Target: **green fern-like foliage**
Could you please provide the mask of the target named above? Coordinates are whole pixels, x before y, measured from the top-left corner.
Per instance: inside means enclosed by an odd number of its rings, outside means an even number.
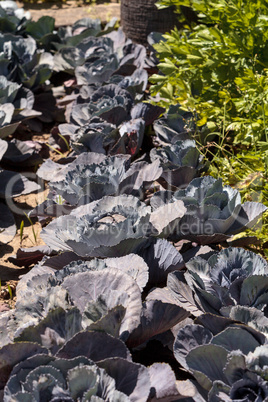
[[[160,96],[162,106],[180,103],[182,108],[193,113],[197,127],[201,126],[207,137],[198,138],[198,129],[196,140],[202,153],[211,161],[209,173],[216,178],[221,177],[224,182],[240,190],[244,200],[260,200],[268,206],[268,183],[267,179],[268,163],[268,35],[267,27],[268,15],[267,1],[263,0],[252,1],[248,0],[159,0],[157,4],[161,8],[175,5],[178,16],[182,20],[181,6],[191,7],[198,17],[198,24],[185,21],[183,30],[174,29],[170,34],[164,34],[164,40],[154,45],[160,61],[159,72],[151,77],[151,94]],[[267,216],[256,236],[263,242],[268,236]]]
[[[170,34],[165,35],[165,40],[155,45],[160,61],[159,67],[161,74],[153,75],[151,82],[153,83],[152,90],[153,94],[158,93],[170,103],[181,103],[186,109],[197,111],[199,116],[199,126],[209,122],[213,131],[217,127],[220,132],[223,128],[234,134],[233,139],[235,143],[251,144],[255,145],[257,141],[266,139],[266,120],[268,116],[267,100],[268,96],[268,33],[267,29],[268,11],[266,1],[260,0],[253,2],[249,0],[232,1],[224,0],[211,1],[189,0],[162,0],[158,2],[160,7],[175,5],[179,14],[181,6],[190,6],[197,13],[200,23],[193,27],[187,26],[181,31],[175,30]]]

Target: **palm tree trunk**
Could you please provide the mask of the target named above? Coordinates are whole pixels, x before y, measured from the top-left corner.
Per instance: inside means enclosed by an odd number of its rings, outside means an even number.
[[[146,44],[148,34],[153,31],[164,33],[169,31],[174,28],[175,25],[179,27],[178,16],[175,14],[173,6],[165,9],[158,10],[155,4],[157,0],[121,0],[121,25],[126,36],[137,43]]]

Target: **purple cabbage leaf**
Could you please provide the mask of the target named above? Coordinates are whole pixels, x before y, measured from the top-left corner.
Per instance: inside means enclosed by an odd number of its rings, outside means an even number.
[[[247,228],[252,228],[257,222],[267,208],[263,204],[256,202],[247,202],[241,205],[241,197],[238,191],[228,186],[223,186],[222,179],[216,179],[210,176],[204,176],[204,177],[193,179],[185,189],[179,190],[174,193],[170,191],[156,193],[151,200],[151,204],[154,210],[155,215],[163,209],[169,207],[171,211],[178,201],[182,203],[187,210],[176,226],[172,225],[166,229],[165,236],[171,240],[178,241],[182,239],[186,239],[201,244],[219,243],[225,240]]]

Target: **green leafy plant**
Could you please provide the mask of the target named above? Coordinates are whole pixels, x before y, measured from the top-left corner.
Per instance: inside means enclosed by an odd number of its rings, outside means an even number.
[[[268,60],[267,56],[268,34],[266,27],[268,16],[267,2],[263,0],[252,2],[248,0],[231,1],[227,0],[206,1],[192,0],[160,0],[157,7],[162,8],[174,5],[181,20],[180,6],[190,6],[198,16],[199,24],[190,26],[187,22],[181,31],[175,29],[169,34],[164,35],[164,40],[154,45],[160,61],[159,72],[151,77],[151,93],[160,95],[160,104],[165,107],[179,103],[184,111],[192,113],[192,119],[197,129],[193,136],[203,155],[211,161],[209,173],[216,178],[222,178],[224,183],[235,187],[241,191],[243,201],[261,201],[268,205],[266,178],[268,162],[268,129],[267,124],[268,110],[267,106],[268,86]],[[262,237],[268,236],[262,232]]]
[[[152,90],[153,94],[158,93],[169,102],[176,103],[181,103],[186,110],[197,112],[199,117],[197,124],[201,126],[208,123],[211,131],[218,131],[227,134],[231,133],[234,143],[258,146],[258,141],[267,140],[267,132],[266,121],[268,114],[268,109],[266,103],[268,92],[268,79],[267,75],[268,61],[267,57],[268,35],[266,27],[268,18],[267,5],[264,0],[260,0],[253,3],[248,0],[243,0],[236,2],[223,0],[211,1],[164,0],[159,2],[160,7],[175,5],[179,13],[181,5],[192,7],[197,13],[201,23],[193,28],[187,27],[180,32],[176,29],[163,37],[167,40],[155,45],[160,61],[159,67],[161,74],[153,75],[151,80],[153,84]]]

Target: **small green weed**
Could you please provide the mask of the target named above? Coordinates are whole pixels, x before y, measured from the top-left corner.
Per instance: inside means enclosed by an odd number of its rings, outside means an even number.
[[[10,285],[7,285],[8,290],[10,298],[11,301],[13,298],[13,293],[11,288]]]
[[[28,220],[31,225],[33,235],[35,242],[36,244],[37,242],[37,237],[34,227],[34,225],[30,217],[24,212],[24,213]]]
[[[22,243],[24,230],[24,220],[22,220],[20,226],[20,243]]]

